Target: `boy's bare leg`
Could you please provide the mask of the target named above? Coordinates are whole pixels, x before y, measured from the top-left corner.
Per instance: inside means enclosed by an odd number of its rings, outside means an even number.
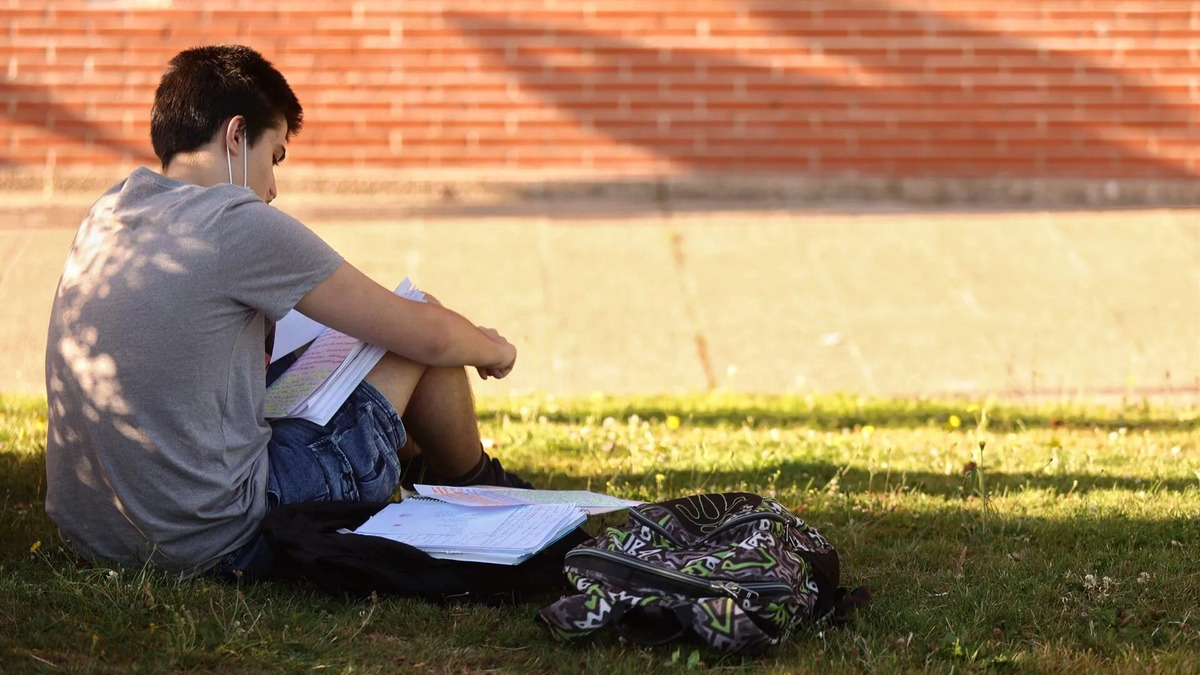
[[[465,369],[452,367],[428,367],[388,351],[365,379],[389,400],[400,414],[411,441],[397,450],[402,460],[420,452],[431,469],[441,476],[460,476],[478,466],[482,451],[473,398]]]

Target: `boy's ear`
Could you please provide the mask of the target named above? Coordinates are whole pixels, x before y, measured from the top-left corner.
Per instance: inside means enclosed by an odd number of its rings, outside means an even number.
[[[243,116],[238,115],[231,118],[225,123],[224,127],[225,145],[233,155],[237,155],[241,150],[241,141],[245,133],[245,121]]]

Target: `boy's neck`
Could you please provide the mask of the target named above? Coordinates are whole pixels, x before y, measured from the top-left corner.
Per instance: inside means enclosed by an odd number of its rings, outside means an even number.
[[[222,155],[219,168],[213,152],[207,147],[203,147],[194,151],[175,155],[161,173],[168,178],[182,182],[195,184],[204,187],[211,187],[218,184],[228,182],[228,170]]]

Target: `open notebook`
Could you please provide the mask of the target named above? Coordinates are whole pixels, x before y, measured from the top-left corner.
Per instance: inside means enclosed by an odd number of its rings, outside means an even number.
[[[354,531],[358,534],[380,536],[414,546],[437,558],[511,565],[520,563],[565,535],[586,520],[587,515],[581,508],[568,504],[545,504],[510,506],[471,506],[450,503],[427,497],[416,496],[388,505]]]
[[[386,352],[384,348],[368,344],[316,322],[293,310],[277,323],[274,349],[271,358],[272,362],[306,344],[311,343],[299,359],[269,386],[266,393],[265,417],[270,418],[302,418],[324,426]],[[394,293],[411,300],[423,301],[425,296],[406,277]]]
[[[518,564],[559,539],[584,522],[589,514],[603,513],[642,503],[587,491],[528,490],[483,486],[456,487],[419,485],[414,486],[419,494],[385,507],[356,530],[358,534],[384,537],[412,545],[437,558],[503,564]]]

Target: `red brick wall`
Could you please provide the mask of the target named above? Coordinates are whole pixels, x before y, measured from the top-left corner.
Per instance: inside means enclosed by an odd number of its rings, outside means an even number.
[[[1200,173],[1200,2],[1181,0],[929,0],[361,0],[0,0],[0,165],[23,167],[151,163],[147,129],[153,91],[165,62],[181,48],[209,42],[241,42],[259,49],[284,71],[306,107],[307,126],[291,147],[289,162],[313,166],[504,170],[636,175],[711,170],[727,172],[768,171],[812,175],[1118,178],[1184,178]]]

